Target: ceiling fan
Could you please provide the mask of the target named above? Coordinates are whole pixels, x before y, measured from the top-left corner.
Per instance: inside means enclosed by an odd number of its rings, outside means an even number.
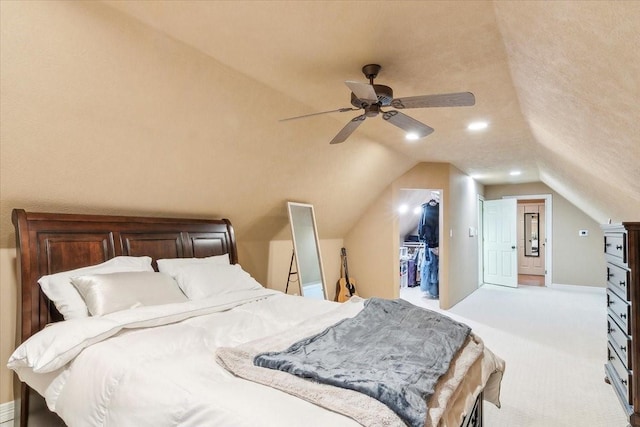
[[[417,96],[401,98],[393,98],[393,89],[384,85],[374,84],[374,81],[382,67],[377,64],[369,64],[362,67],[362,72],[369,81],[369,84],[352,81],[345,82],[351,91],[351,103],[355,108],[347,107],[283,119],[279,121],[286,121],[330,113],[364,110],[364,113],[354,118],[331,140],[330,144],[337,144],[345,141],[367,117],[374,117],[381,113],[384,120],[406,131],[409,138],[416,139],[425,137],[432,133],[434,129],[398,111],[397,109],[471,106],[475,105],[475,96],[469,92]],[[384,112],[381,108],[390,107],[395,108]]]

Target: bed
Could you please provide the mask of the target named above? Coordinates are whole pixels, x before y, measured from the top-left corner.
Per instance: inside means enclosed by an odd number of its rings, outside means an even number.
[[[277,426],[298,425],[316,426],[405,425],[400,418],[378,401],[362,394],[318,383],[300,393],[290,390],[291,375],[280,371],[269,379],[256,378],[269,369],[255,367],[237,355],[265,350],[277,350],[344,319],[361,315],[367,302],[355,299],[345,304],[307,299],[262,288],[238,264],[235,236],[229,219],[194,219],[37,213],[14,209],[12,218],[16,231],[18,272],[21,290],[19,335],[22,343],[10,360],[10,366],[20,377],[19,426],[32,425],[38,401],[46,400],[45,413],[56,412],[69,427],[96,425],[136,426],[187,425]],[[487,400],[499,406],[499,394],[504,362],[483,346],[479,337],[471,336],[437,384],[424,425],[482,427],[482,400]],[[77,318],[62,314],[45,294],[39,280],[121,260],[148,260],[147,270],[85,275],[73,282],[93,316]],[[113,281],[135,278],[130,289],[145,289],[158,278],[158,269],[173,276],[189,298],[166,295],[165,286],[170,286],[164,277],[150,297],[154,303],[137,303],[121,310],[117,304],[127,295],[113,295]],[[215,273],[222,284],[215,294],[192,297],[202,290],[199,278]],[[170,270],[184,261],[195,264]],[[473,359],[464,359],[472,350],[479,354]],[[140,278],[155,277],[141,285]],[[223,259],[222,266],[210,265]]]

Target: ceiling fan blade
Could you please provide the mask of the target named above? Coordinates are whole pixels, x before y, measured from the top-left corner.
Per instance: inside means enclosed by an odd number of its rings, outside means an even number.
[[[282,119],[279,120],[280,122],[293,120],[319,115],[330,113],[339,112],[355,111],[360,110],[355,108],[345,107],[346,108],[342,108],[334,110],[320,112],[299,116]]]
[[[395,110],[391,110],[382,114],[383,119],[396,126],[406,131],[406,132],[416,134],[420,138],[427,136],[432,133],[434,129],[402,113]]]
[[[365,113],[352,119],[331,141],[330,144],[336,144],[344,142],[355,130],[366,118]]]
[[[363,101],[367,101],[373,104],[378,102],[378,98],[376,93],[372,85],[364,83],[353,81],[345,81],[345,83],[354,94],[358,98]]]
[[[391,102],[391,106],[398,109],[413,108],[444,107],[448,107],[471,106],[475,105],[475,96],[469,92],[464,92],[460,93],[455,93],[432,95],[417,96],[411,97],[393,99]]]

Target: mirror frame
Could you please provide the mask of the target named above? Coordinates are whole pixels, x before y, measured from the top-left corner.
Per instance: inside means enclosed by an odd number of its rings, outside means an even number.
[[[540,257],[539,225],[539,212],[528,213],[524,213],[524,257]],[[538,243],[534,248],[533,241],[534,240]],[[535,219],[535,229],[533,225]]]
[[[304,270],[301,268],[300,255],[305,254],[300,252],[301,242],[299,241],[301,237],[301,231],[298,226],[298,233],[296,233],[296,227],[292,208],[309,208],[313,231],[313,236],[320,276],[320,280],[322,287],[322,292],[324,301],[328,299],[326,283],[323,266],[315,216],[313,205],[304,203],[294,202],[287,202],[288,212],[293,244],[293,248],[296,265],[300,295],[305,296],[304,287]]]

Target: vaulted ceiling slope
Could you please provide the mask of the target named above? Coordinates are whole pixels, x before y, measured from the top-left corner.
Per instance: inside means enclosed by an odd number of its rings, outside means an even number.
[[[410,1],[100,1],[1,1],[0,96],[0,247],[13,247],[10,208],[98,213],[231,217],[240,238],[266,241],[287,229],[285,200],[314,203],[322,238],[343,237],[389,184],[420,162],[448,162],[487,185],[541,180],[598,221],[637,219],[640,208],[640,134],[637,120],[640,115],[640,2]],[[334,113],[284,123],[277,119],[350,106],[345,80],[365,81],[360,68],[369,62],[383,65],[376,82],[393,87],[395,97],[469,91],[477,96],[474,107],[411,109],[405,113],[435,128],[433,135],[408,143],[400,130],[377,117],[366,120],[343,145],[327,144],[357,112]],[[490,122],[487,130],[472,134],[465,126],[476,119]],[[520,177],[508,176],[511,169],[522,170]]]
[[[395,2],[325,1],[307,2],[162,2],[110,1],[106,3],[197,49],[308,107],[286,110],[285,117],[349,106],[348,92],[343,80],[364,80],[360,66],[374,62],[383,65],[377,83],[393,86],[395,96],[470,91],[477,97],[476,107],[410,110],[411,116],[437,129],[434,134],[416,143],[406,143],[400,131],[379,120],[369,120],[356,131],[417,161],[449,162],[485,184],[541,180],[598,221],[632,219],[640,209],[640,39],[640,1],[578,1],[544,2],[535,1]],[[328,141],[356,112],[331,114],[331,120],[311,118],[285,124],[292,127],[305,127],[312,121],[324,124],[315,131]],[[470,134],[465,125],[474,120],[487,120],[491,126],[482,134]],[[517,179],[507,173],[515,168],[524,172]]]
[[[541,180],[599,221],[639,220],[640,213],[640,1],[516,2],[498,1],[494,3],[498,22],[509,59],[510,69],[522,112],[536,142],[535,155]]]

